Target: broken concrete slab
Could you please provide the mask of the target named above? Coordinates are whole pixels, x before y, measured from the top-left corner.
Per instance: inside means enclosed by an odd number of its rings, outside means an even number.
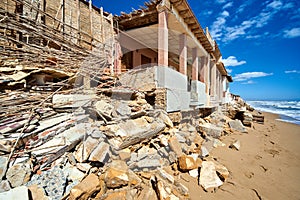
[[[22,164],[16,164],[9,168],[8,169],[6,175],[7,180],[9,181],[12,187],[17,187],[23,185],[29,181],[30,180],[31,170],[31,169]]]
[[[214,139],[209,137],[207,137],[205,141],[202,143],[201,148],[201,156],[204,157],[208,156],[214,147]]]
[[[233,130],[242,132],[243,133],[247,133],[247,130],[244,126],[240,120],[236,119],[236,120],[229,121],[230,128]]]
[[[144,129],[145,130],[141,129],[141,125],[139,123],[135,123],[136,126],[133,127],[136,129],[140,129],[139,131],[134,134],[129,135],[123,142],[120,146],[120,149],[126,148],[130,146],[131,145],[133,145],[145,140],[150,139],[154,136],[158,134],[160,132],[165,129],[166,125],[164,123],[156,121],[154,121],[154,122],[148,125],[145,126],[147,127],[143,127]],[[129,130],[125,131],[128,132],[128,131]],[[133,128],[132,126],[131,129]]]
[[[199,183],[206,191],[210,188],[216,188],[222,185],[223,183],[218,176],[216,172],[215,166],[213,162],[211,161],[203,161],[200,172]]]
[[[89,174],[86,178],[84,178],[82,182],[75,186],[71,189],[69,199],[72,200],[83,199],[87,199],[94,193],[100,190],[100,181],[97,175],[93,174]]]
[[[85,107],[91,106],[91,104],[92,100],[96,98],[96,95],[92,94],[93,95],[77,94],[55,94],[54,96],[53,94],[52,100],[53,108],[56,109],[72,108]]]
[[[105,181],[107,187],[110,188],[120,188],[120,187],[128,185],[129,181],[129,179],[128,174],[126,170],[122,170],[112,167],[111,167],[106,170],[105,175],[104,181]]]
[[[173,127],[173,123],[166,112],[162,110],[160,110],[159,113],[158,118],[160,118],[168,127],[172,128]]]
[[[176,136],[172,136],[169,140],[169,144],[171,149],[174,151],[177,156],[178,157],[182,155],[183,154],[181,145],[178,140]]]
[[[168,173],[164,170],[160,168],[158,169],[159,175],[160,177],[168,181],[169,183],[174,184],[175,180],[173,176]]]
[[[20,199],[25,200],[29,200],[29,196],[28,189],[26,186],[19,186],[21,187],[17,187],[8,191],[1,193],[0,194],[0,199],[11,200],[16,200]]]
[[[146,158],[142,160],[140,160],[136,163],[138,170],[142,170],[146,169],[147,170],[151,170],[155,169],[162,166],[161,165],[161,164],[159,159],[155,159],[147,157],[148,158]]]
[[[224,129],[213,124],[207,123],[205,124],[201,124],[197,127],[198,131],[204,133],[208,136],[215,138],[219,138],[222,134],[223,130]]]
[[[104,100],[99,100],[101,101],[97,101],[95,104],[95,107],[97,111],[98,112],[104,116],[110,119],[111,117],[111,115],[114,109],[114,107],[106,101]]]
[[[116,104],[114,104],[115,110],[116,113],[121,116],[130,116],[131,112],[131,108],[129,106],[127,102],[121,101],[120,102],[116,102]]]
[[[96,161],[102,163],[104,163],[108,161],[109,157],[110,147],[108,143],[107,145],[107,143],[103,141],[104,142],[102,142],[94,149],[90,155],[88,160],[91,161]]]
[[[75,182],[76,181],[80,181],[84,178],[86,174],[80,171],[77,167],[72,166],[68,165],[70,166],[65,166],[63,170],[65,175],[69,181]]]

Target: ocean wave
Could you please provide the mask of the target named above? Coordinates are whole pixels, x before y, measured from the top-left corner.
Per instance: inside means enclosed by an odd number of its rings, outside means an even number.
[[[281,120],[283,121],[287,121],[293,123],[299,124],[300,122],[300,101],[247,101],[248,105],[249,104],[257,110],[266,112],[270,112],[278,114],[282,116],[286,116],[291,117],[288,119],[283,117],[281,118],[285,118]]]

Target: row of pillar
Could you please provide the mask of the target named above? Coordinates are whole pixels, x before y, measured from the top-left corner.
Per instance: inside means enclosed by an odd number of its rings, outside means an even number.
[[[217,66],[213,65],[213,69],[211,73],[210,72],[210,57],[209,55],[201,57],[199,62],[198,52],[198,48],[192,48],[192,80],[199,80],[205,83],[206,87],[206,93],[210,95],[210,85],[215,86],[214,82],[210,83],[210,80],[215,80],[216,72],[216,67]],[[158,66],[164,66],[168,67],[168,9],[159,9],[158,19],[159,23],[158,24]],[[187,76],[187,35],[182,33],[179,37],[179,72]],[[211,78],[210,74],[212,74]],[[215,94],[215,88],[214,91]]]

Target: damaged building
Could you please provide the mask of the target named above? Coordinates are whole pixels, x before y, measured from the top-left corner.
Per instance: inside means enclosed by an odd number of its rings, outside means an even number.
[[[212,149],[226,145],[221,142],[221,137],[235,132],[247,132],[246,126],[251,127],[254,121],[263,123],[264,118],[241,99],[230,94],[229,87],[232,78],[225,69],[219,47],[210,34],[208,29],[203,30],[186,0],[151,0],[138,10],[116,16],[94,6],[91,0],[0,0],[0,180],[0,199],[139,199],[190,199],[189,188],[182,183],[181,176],[184,172],[193,178],[205,191],[218,188],[230,178],[229,171],[211,155]]]
[[[148,90],[152,87],[158,90],[165,100],[164,108],[169,112],[184,110],[194,107],[216,106],[230,101],[229,84],[233,80],[228,74],[221,60],[221,53],[216,42],[212,38],[207,28],[203,30],[200,24],[186,1],[178,0],[171,0],[169,1],[154,1],[145,4],[146,7],[127,14],[124,13],[120,16],[114,17],[118,22],[121,32],[118,39],[123,50],[122,64],[115,66],[118,72],[127,69],[137,69],[132,71],[128,77],[121,76],[121,82],[131,86],[137,86],[141,89]],[[147,73],[149,78],[144,78]],[[134,81],[129,77],[135,77]]]
[[[204,31],[186,0],[153,1],[146,3],[141,9],[128,13],[123,13],[119,16],[113,16],[94,6],[91,1],[72,0],[56,1],[47,0],[41,1],[8,0],[0,2],[1,14],[1,48],[3,49],[1,57],[1,85],[2,89],[12,88],[33,87],[39,89],[50,89],[57,88],[67,82],[73,85],[79,86],[84,84],[85,88],[96,87],[104,72],[120,79],[120,84],[146,92],[153,104],[170,112],[202,107],[214,107],[230,101],[229,82],[232,82],[232,78],[227,72],[221,60],[222,56],[217,44],[211,36],[207,27]]]

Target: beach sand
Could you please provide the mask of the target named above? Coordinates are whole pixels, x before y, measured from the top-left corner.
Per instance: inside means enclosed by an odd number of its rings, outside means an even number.
[[[254,123],[254,128],[248,128],[248,134],[242,133],[235,133],[222,137],[221,140],[226,146],[213,149],[212,154],[213,158],[216,159],[230,171],[230,176],[223,185],[214,192],[205,192],[198,184],[197,180],[184,173],[182,177],[182,183],[186,185],[189,189],[192,200],[205,199],[220,199],[224,200],[241,199],[266,199],[277,200],[290,199],[288,200],[300,199],[300,126],[276,120],[278,115],[264,112],[265,120],[265,125]],[[230,143],[237,139],[240,140],[241,146],[239,151],[229,148]]]

